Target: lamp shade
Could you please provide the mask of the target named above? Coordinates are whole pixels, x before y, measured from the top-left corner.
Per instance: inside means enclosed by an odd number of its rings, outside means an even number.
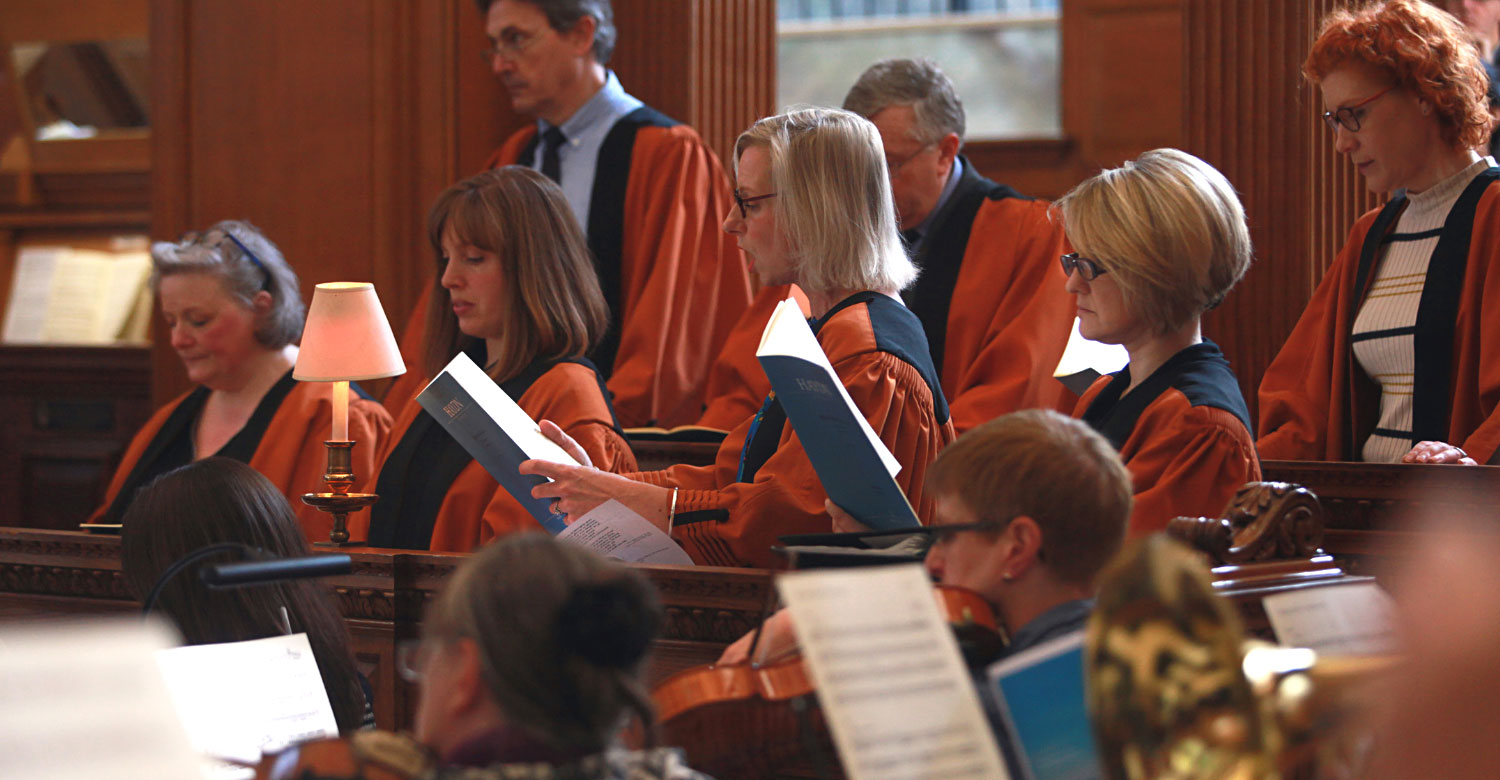
[[[303,332],[300,349],[293,374],[295,380],[328,382],[367,380],[396,376],[405,372],[405,366],[372,283],[334,282],[316,285]]]

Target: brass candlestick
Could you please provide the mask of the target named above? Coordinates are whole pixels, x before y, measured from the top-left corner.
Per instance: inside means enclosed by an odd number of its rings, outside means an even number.
[[[378,502],[378,495],[367,493],[348,493],[349,488],[355,483],[355,475],[352,470],[352,451],[356,441],[324,441],[329,454],[324,479],[332,493],[309,493],[302,496],[303,502],[333,516],[334,522],[328,542],[316,542],[315,546],[349,547],[366,544],[363,540],[350,542],[346,516]]]

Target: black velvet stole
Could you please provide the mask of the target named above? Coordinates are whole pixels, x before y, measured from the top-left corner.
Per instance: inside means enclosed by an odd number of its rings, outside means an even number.
[[[102,519],[101,523],[119,523],[138,490],[159,476],[194,461],[193,430],[211,391],[207,387],[199,386],[192,391],[170,414],[135,465]],[[212,456],[227,457],[248,464],[281,404],[297,383],[289,370],[266,392],[243,427]]]
[[[1464,284],[1477,207],[1487,188],[1500,179],[1500,168],[1491,168],[1479,174],[1465,189],[1449,212],[1428,267],[1414,331],[1414,369],[1412,445],[1424,440],[1446,441],[1450,434],[1454,337],[1457,313]],[[1408,201],[1404,193],[1392,198],[1378,215],[1362,245],[1355,287],[1356,300],[1349,324],[1351,331],[1367,294],[1390,230]],[[1355,458],[1362,448],[1357,425],[1350,424],[1345,453]],[[1361,370],[1351,348],[1347,357],[1351,379]]]
[[[1131,382],[1130,366],[1111,375],[1111,380],[1087,408],[1081,419],[1104,436],[1119,452],[1132,434],[1141,414],[1163,393],[1175,387],[1183,392],[1193,406],[1209,406],[1232,412],[1249,431],[1249,413],[1232,370],[1217,345],[1206,339],[1176,353],[1129,394],[1124,394]]]
[[[611,128],[600,147],[593,181],[586,233],[603,294],[610,311],[610,328],[589,357],[606,379],[611,375],[619,346],[622,304],[622,252],[626,210],[625,202],[637,132],[644,127],[671,127],[680,123],[648,106],[642,106],[621,118]],[[534,163],[539,137],[535,135],[523,148],[517,162],[528,167]]]
[[[917,280],[902,292],[902,298],[921,323],[933,364],[940,369],[943,365],[946,343],[946,329],[953,296],[966,252],[977,212],[986,201],[998,201],[1008,198],[1031,200],[1007,186],[998,184],[981,176],[969,160],[960,158],[963,166],[957,186],[934,220],[913,261],[921,271]]]

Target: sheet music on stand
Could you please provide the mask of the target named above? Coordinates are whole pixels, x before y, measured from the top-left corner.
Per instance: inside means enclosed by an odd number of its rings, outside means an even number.
[[[850,780],[989,780],[1008,778],[970,676],[963,663],[954,636],[938,614],[929,579],[920,565],[896,565],[870,568],[820,570],[782,574],[776,582],[797,627],[799,641],[844,768]]]
[[[0,627],[0,776],[9,780],[99,780],[202,780],[205,776],[157,668],[156,653],[177,643],[176,634],[161,621],[146,623],[134,617],[63,623],[13,623]]]

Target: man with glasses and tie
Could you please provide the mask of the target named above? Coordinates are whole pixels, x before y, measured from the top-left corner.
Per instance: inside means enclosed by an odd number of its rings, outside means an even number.
[[[609,333],[591,357],[606,377],[618,418],[625,427],[692,423],[701,412],[704,378],[728,331],[750,302],[752,285],[740,252],[719,225],[731,202],[729,184],[718,160],[693,129],[663,115],[627,93],[607,65],[617,38],[609,0],[476,0],[492,45],[481,53],[508,92],[514,110],[537,121],[514,134],[491,156],[486,167],[516,164],[531,167],[558,182],[587,237],[611,314]],[[423,311],[414,314],[404,344],[419,345]]]
[[[1023,408],[1049,408],[1070,412],[1077,398],[1052,376],[1070,334],[1075,305],[1059,284],[1057,257],[1064,252],[1062,226],[1043,203],[985,178],[959,153],[965,129],[965,112],[952,84],[936,63],[925,59],[889,59],[870,66],[847,93],[843,108],[870,119],[881,133],[897,216],[909,253],[921,272],[916,282],[901,293],[905,304],[921,319],[957,431],[962,432],[996,416]],[[740,406],[753,406],[768,388],[763,377],[742,391]],[[709,414],[732,402],[727,398],[709,399]]]

